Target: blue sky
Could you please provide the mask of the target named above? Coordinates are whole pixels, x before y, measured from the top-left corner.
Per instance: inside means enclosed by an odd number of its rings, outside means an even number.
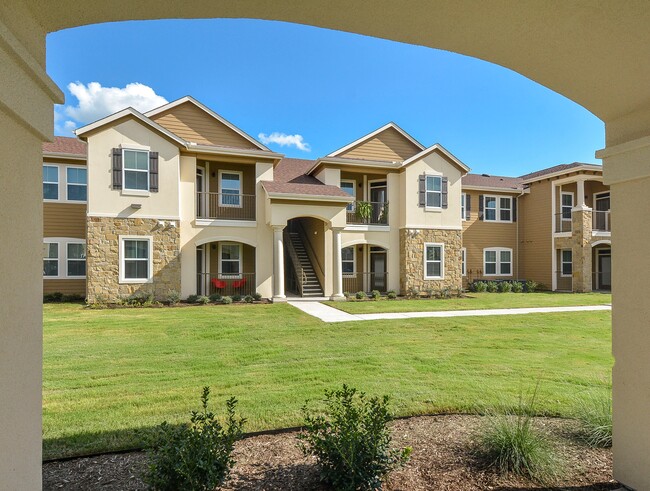
[[[604,125],[595,116],[571,101],[505,68],[453,53],[335,31],[278,22],[218,19],[214,20],[124,22],[83,27],[51,34],[47,38],[47,62],[49,75],[66,93],[66,104],[55,109],[56,134],[70,135],[71,129],[101,117],[125,104],[157,105],[190,94],[251,135],[289,134],[284,146],[271,142],[268,146],[291,157],[318,158],[393,120],[425,145],[440,143],[476,172],[507,175],[519,175],[548,166],[575,161],[596,162],[594,152],[604,146]]]

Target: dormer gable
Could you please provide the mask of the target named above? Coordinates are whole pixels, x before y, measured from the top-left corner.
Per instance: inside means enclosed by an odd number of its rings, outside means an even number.
[[[394,123],[390,122],[382,127],[328,155],[328,157],[334,157],[375,161],[396,162],[402,162],[417,154],[422,151],[425,147]]]

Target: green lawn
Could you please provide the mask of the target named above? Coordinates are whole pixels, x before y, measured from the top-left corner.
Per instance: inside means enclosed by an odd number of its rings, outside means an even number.
[[[44,310],[44,387],[43,391],[44,457],[48,458],[139,446],[143,431],[165,420],[176,422],[187,420],[190,409],[198,408],[201,386],[210,385],[220,411],[226,398],[234,395],[240,400],[239,409],[248,420],[246,431],[299,425],[304,400],[320,398],[324,389],[347,383],[371,394],[391,394],[394,413],[404,415],[452,411],[477,411],[492,404],[515,403],[519,395],[540,381],[538,410],[541,414],[570,415],[572,394],[589,387],[609,391],[609,374],[612,366],[610,312],[596,312],[474,318],[430,319],[325,324],[285,304],[212,306],[165,309],[88,310],[79,305],[45,305]]]
[[[405,312],[428,311],[490,309],[534,307],[576,306],[611,304],[611,294],[595,293],[535,293],[517,294],[509,293],[505,294],[493,293],[468,293],[466,298],[438,299],[396,300],[388,300],[372,301],[322,302],[328,305],[352,314],[380,313],[385,312]]]

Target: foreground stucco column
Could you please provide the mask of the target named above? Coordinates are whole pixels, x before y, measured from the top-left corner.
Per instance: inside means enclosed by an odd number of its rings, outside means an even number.
[[[345,298],[343,294],[342,266],[341,245],[341,235],[342,229],[337,227],[332,227],[332,234],[333,238],[332,242],[333,246],[332,264],[333,286],[333,293],[330,299],[333,300],[342,300]]]
[[[273,302],[282,302],[286,301],[284,275],[284,253],[283,234],[284,226],[273,226],[273,239],[274,243],[273,258],[273,271],[274,281]]]

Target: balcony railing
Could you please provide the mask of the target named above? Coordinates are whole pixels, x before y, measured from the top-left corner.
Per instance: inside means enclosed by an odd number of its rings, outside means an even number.
[[[554,233],[567,232],[572,232],[572,218],[570,213],[556,213],[554,219],[555,217],[554,224]]]
[[[378,202],[358,201],[350,204],[347,213],[347,223],[352,224],[388,225],[388,202]]]
[[[253,295],[256,287],[255,278],[255,273],[225,274],[197,273],[197,294],[208,296],[212,294],[218,294],[223,296],[242,295],[240,296]]]
[[[611,220],[610,211],[602,211],[594,210],[592,213],[592,217],[593,223],[592,227],[594,231],[600,231],[611,232]]]
[[[380,273],[362,272],[348,274],[344,272],[343,277],[343,290],[353,294],[359,291],[363,291],[368,293],[374,290],[384,293],[388,290],[388,273],[386,272]]]
[[[235,220],[254,221],[256,218],[256,195],[235,194],[204,192],[196,192],[196,201],[197,218],[204,219],[227,220]]]

